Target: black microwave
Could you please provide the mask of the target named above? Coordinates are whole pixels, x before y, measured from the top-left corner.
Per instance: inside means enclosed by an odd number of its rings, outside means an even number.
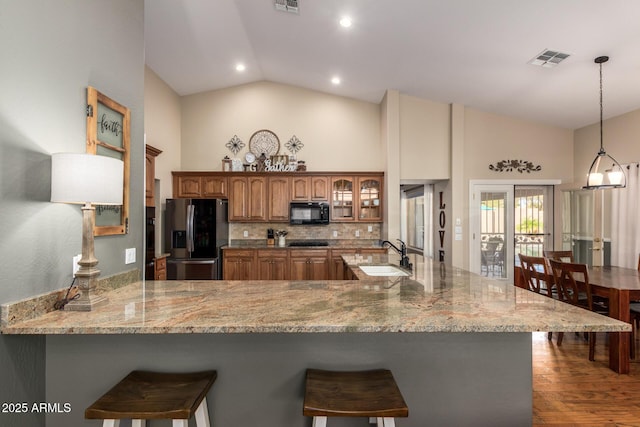
[[[325,202],[290,202],[290,224],[295,225],[320,224],[329,224],[329,204]]]

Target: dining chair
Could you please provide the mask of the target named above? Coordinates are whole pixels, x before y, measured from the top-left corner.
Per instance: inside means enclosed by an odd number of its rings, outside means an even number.
[[[529,290],[546,295],[546,296],[553,297],[554,291],[553,277],[549,272],[545,258],[523,255],[522,253],[518,254],[524,278]]]
[[[574,263],[574,256],[572,250],[553,251],[543,250],[543,257],[550,259],[554,259],[558,261],[569,262]]]
[[[640,301],[634,301],[629,304],[630,310],[630,321],[632,325],[632,336],[630,350],[630,355],[631,359],[635,359],[635,343],[637,335],[638,325],[640,321]],[[638,271],[640,271],[640,254],[638,260]]]
[[[553,259],[549,259],[550,264],[555,283],[558,289],[558,295],[560,300],[579,307],[601,314],[608,315],[608,308],[601,303],[594,304],[592,294],[587,265],[583,264],[563,262]],[[588,332],[589,350],[589,360],[594,361],[595,352],[596,336],[595,332]],[[581,280],[576,280],[576,275],[582,275]]]

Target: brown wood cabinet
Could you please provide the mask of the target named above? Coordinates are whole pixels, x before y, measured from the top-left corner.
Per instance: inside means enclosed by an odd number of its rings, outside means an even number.
[[[291,177],[291,201],[328,201],[330,192],[329,189],[329,180],[328,176],[306,176],[302,177]]]
[[[331,180],[332,203],[331,220],[337,222],[382,222],[383,202],[383,174],[378,175],[369,174],[358,176],[334,176]]]
[[[228,198],[228,176],[213,175],[209,175],[203,172],[172,172],[173,178],[173,198]]]
[[[268,220],[273,222],[284,221],[289,222],[290,185],[289,178],[285,176],[268,176],[268,196],[269,194]]]
[[[154,259],[154,280],[167,280],[167,271],[166,256],[161,256]]]
[[[231,248],[223,250],[223,280],[254,280],[258,278],[255,272],[256,251],[253,249],[238,249]]]
[[[252,176],[233,176],[229,178],[229,185],[230,189],[229,200],[229,221],[266,221],[267,217],[267,177],[254,175]]]
[[[348,280],[345,275],[345,265],[340,255],[356,255],[356,249],[348,249],[338,250],[334,249],[331,251],[330,272],[329,280]]]
[[[329,172],[267,172],[263,173],[251,172],[217,172],[173,171],[173,198],[229,198],[229,220],[235,222],[289,222],[289,202],[294,201],[328,201],[331,206],[331,222],[381,222],[383,209],[383,172],[353,172],[349,173]]]
[[[230,280],[354,280],[355,278],[348,275],[349,270],[345,266],[340,255],[353,255],[358,254],[363,256],[388,253],[386,248],[350,248],[329,250],[325,249],[284,249],[276,248],[254,249],[226,248],[223,252],[223,280]]]
[[[145,206],[155,207],[155,158],[163,152],[158,149],[147,144],[145,147],[145,160],[146,164],[145,177]]]
[[[357,179],[357,193],[354,201],[357,205],[357,217],[359,221],[374,222],[381,222],[383,209],[382,203],[383,187],[383,182],[382,177],[366,176],[359,176]]]
[[[327,280],[329,277],[329,250],[307,249],[309,250],[291,250],[289,255],[290,273],[290,280]]]
[[[369,255],[382,254],[386,254],[388,250],[385,248],[359,248],[355,249],[331,249],[330,280],[353,280],[354,278],[347,275],[348,270],[341,257],[343,255],[360,255],[366,258]]]
[[[257,251],[258,273],[258,280],[287,280],[289,276],[288,250],[268,249]]]

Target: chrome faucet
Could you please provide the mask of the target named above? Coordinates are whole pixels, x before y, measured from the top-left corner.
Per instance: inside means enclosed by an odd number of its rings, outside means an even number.
[[[408,269],[412,269],[412,265],[409,261],[407,254],[407,248],[405,243],[401,239],[397,239],[400,244],[400,248],[399,248],[389,241],[387,240],[382,241],[381,246],[387,244],[397,252],[401,257],[400,266]]]

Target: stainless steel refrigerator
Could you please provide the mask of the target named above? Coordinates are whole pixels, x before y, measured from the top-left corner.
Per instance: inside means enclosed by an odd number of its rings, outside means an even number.
[[[228,244],[228,200],[216,199],[166,199],[165,232],[165,241],[167,252],[171,254],[167,259],[167,280],[219,280],[222,276],[222,247]]]

